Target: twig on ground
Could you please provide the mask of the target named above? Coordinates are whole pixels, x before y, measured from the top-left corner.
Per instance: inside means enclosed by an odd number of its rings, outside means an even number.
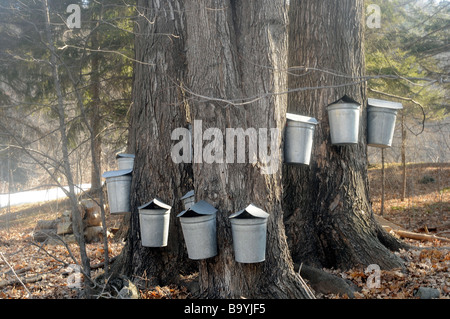
[[[28,294],[28,298],[32,299],[32,295],[30,291],[27,288],[24,283],[17,274],[14,269],[8,262],[4,256],[2,252],[0,252],[0,255],[5,263],[6,263],[11,270],[14,275],[15,275],[17,279],[27,292]]]

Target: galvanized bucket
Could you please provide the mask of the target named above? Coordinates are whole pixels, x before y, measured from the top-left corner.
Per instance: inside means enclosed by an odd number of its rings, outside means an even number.
[[[194,194],[194,190],[190,190],[192,191],[187,192],[181,199],[183,202],[186,211],[188,209],[194,204],[195,198]]]
[[[265,260],[267,223],[267,219],[269,215],[261,209],[251,204],[244,209],[229,216],[231,223],[233,243],[233,247],[236,261],[242,263],[257,263]]]
[[[386,148],[391,146],[394,134],[397,111],[403,108],[401,103],[397,103],[393,102],[369,98],[368,101],[367,128],[367,145],[374,147]]]
[[[138,206],[140,226],[141,242],[143,247],[163,247],[167,246],[169,230],[171,206],[164,203],[160,200],[155,198],[151,201],[139,207]]]
[[[298,115],[297,114],[287,113],[286,116],[286,122],[284,152],[284,162],[288,164],[305,164],[309,166],[313,142],[313,138],[315,127],[318,123],[315,118]]]
[[[217,255],[216,223],[216,215],[217,209],[208,203],[202,200],[193,205],[188,209],[177,215],[180,219],[180,220],[189,258],[195,260],[206,259]]]
[[[133,169],[135,155],[131,154],[119,153],[121,154],[117,154],[116,157],[118,168],[119,170],[128,169]]]
[[[360,105],[356,103],[339,102],[331,104],[327,108],[330,128],[331,142],[336,145],[346,145],[357,144],[358,140],[360,116]]]
[[[122,170],[106,172],[101,176],[106,179],[108,200],[111,215],[112,214],[128,213],[131,211],[130,204],[130,198],[131,182],[132,178],[131,174],[132,170],[127,168],[126,170]]]

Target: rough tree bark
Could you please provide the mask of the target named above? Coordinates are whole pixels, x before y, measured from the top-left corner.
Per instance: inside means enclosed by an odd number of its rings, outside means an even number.
[[[366,83],[359,78],[364,75],[363,34],[363,0],[326,1],[306,0],[291,0],[289,17],[290,21],[289,62],[290,71],[289,82],[290,89],[322,86],[327,88],[299,91],[289,95],[288,111],[294,113],[315,117],[319,122],[315,131],[312,158],[309,166],[283,166],[285,223],[293,258],[296,263],[302,262],[319,267],[347,269],[354,266],[377,264],[383,268],[399,267],[403,263],[388,249],[399,249],[400,243],[386,233],[374,220],[370,202],[367,170],[366,143]],[[326,106],[340,99],[345,94],[362,104],[361,123],[359,133],[359,144],[352,146],[335,146],[331,144]]]
[[[202,137],[195,134],[198,129],[204,132],[209,128],[220,129],[219,133],[204,143],[204,154],[212,143],[217,142],[215,151],[210,154],[216,161],[208,164],[194,148],[194,160],[193,169],[196,200],[206,200],[218,209],[217,223],[218,256],[200,261],[199,279],[202,296],[209,298],[237,298],[243,296],[249,298],[310,298],[306,286],[299,275],[294,272],[285,236],[282,214],[281,154],[278,150],[281,144],[281,135],[271,135],[271,128],[281,129],[285,124],[286,95],[280,94],[271,95],[285,90],[287,77],[285,72],[287,59],[287,7],[284,1],[244,1],[190,0],[185,2],[187,34],[188,87],[192,98],[189,102],[194,119],[201,122],[202,128],[194,126],[194,139]],[[267,236],[266,261],[260,263],[242,264],[234,261],[229,215],[244,208],[251,202],[269,213]],[[235,150],[227,147],[232,143],[226,140],[226,128],[256,129],[259,138],[265,133],[269,144],[276,142],[270,149],[274,166],[270,174],[264,174],[264,165],[260,155],[257,163],[251,163],[247,156],[245,163],[230,163],[228,156],[236,156]],[[260,97],[249,103],[239,104],[251,97]],[[259,149],[265,148],[260,142]],[[228,103],[231,99],[238,103]],[[223,133],[223,143],[219,140]]]
[[[174,129],[188,126],[188,114],[181,87],[184,81],[186,69],[185,56],[185,37],[183,9],[183,3],[177,0],[159,1],[142,1],[136,3],[141,15],[137,21],[135,48],[137,62],[135,68],[133,91],[133,103],[130,115],[129,147],[128,151],[135,154],[135,162],[132,181],[131,212],[127,242],[114,270],[132,277],[146,277],[150,285],[175,283],[179,280],[179,276],[192,266],[187,257],[180,226],[176,214],[184,209],[180,199],[186,192],[192,189],[192,168],[190,164],[175,164],[171,158],[171,148],[173,144],[171,134]],[[172,206],[169,229],[170,233],[167,247],[151,248],[141,246],[138,207],[156,197]]]

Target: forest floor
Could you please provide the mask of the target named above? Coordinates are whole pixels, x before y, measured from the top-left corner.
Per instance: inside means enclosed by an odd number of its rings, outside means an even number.
[[[403,173],[402,166],[398,164],[391,164],[385,165],[385,189],[384,210],[381,217],[382,180],[381,165],[375,165],[369,168],[369,179],[372,207],[376,217],[386,230],[411,246],[411,249],[394,252],[404,260],[405,269],[381,270],[381,275],[379,288],[369,288],[367,282],[369,274],[365,273],[365,269],[353,269],[344,272],[337,270],[329,271],[355,283],[360,290],[355,293],[355,298],[386,299],[413,299],[418,298],[414,294],[419,287],[433,288],[439,290],[441,299],[450,299],[450,164],[427,164],[407,164],[406,169],[406,184],[405,199],[401,201]],[[418,235],[425,239],[413,239],[398,235]],[[321,298],[346,298],[346,296],[325,295]]]
[[[413,248],[396,252],[405,262],[405,269],[381,270],[379,286],[372,288],[368,285],[369,275],[364,269],[352,269],[347,271],[333,270],[325,270],[353,282],[358,288],[354,298],[363,299],[415,299],[414,292],[420,287],[434,288],[438,290],[442,299],[450,299],[450,242],[445,240],[450,237],[450,164],[411,164],[407,166],[407,187],[405,199],[401,201],[400,197],[402,186],[402,169],[397,163],[386,166],[385,200],[383,218],[392,227],[420,234],[433,235],[444,240],[429,238],[420,240],[401,237]],[[33,241],[33,230],[38,220],[51,220],[57,218],[66,209],[64,201],[12,206],[8,215],[6,209],[0,210],[0,298],[70,299],[78,297],[78,289],[70,287],[73,261],[65,245],[47,245]],[[153,298],[172,299],[191,298],[187,288],[174,286],[158,287],[140,290],[141,298]],[[381,200],[381,170],[379,165],[369,169],[370,188],[372,205],[376,215],[380,216]],[[103,260],[104,252],[102,243],[87,244],[87,251],[92,265],[100,265]],[[112,237],[109,241],[109,258],[119,255],[124,243]],[[122,216],[108,216],[107,223],[109,228],[118,226],[122,221]],[[345,299],[349,296],[316,294],[318,299]],[[67,246],[76,258],[79,254],[77,248],[73,243]],[[100,267],[93,271],[93,278],[104,270]],[[21,278],[22,283],[16,279]]]

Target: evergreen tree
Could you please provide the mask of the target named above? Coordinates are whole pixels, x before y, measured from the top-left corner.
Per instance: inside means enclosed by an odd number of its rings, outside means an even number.
[[[71,151],[76,152],[92,136],[95,162],[99,165],[96,173],[92,164],[91,181],[95,189],[100,185],[100,165],[101,143],[108,143],[116,153],[125,146],[127,135],[127,111],[130,105],[132,72],[133,40],[131,15],[134,7],[124,5],[123,1],[109,1],[105,3],[96,1],[51,1],[49,5],[50,9],[50,22],[54,38],[62,92],[67,110],[67,134]],[[0,21],[2,47],[0,53],[0,78],[3,84],[0,93],[0,100],[7,105],[11,119],[2,124],[19,139],[20,130],[10,125],[22,127],[25,121],[28,131],[20,137],[23,141],[23,145],[32,145],[36,148],[35,140],[46,137],[46,143],[39,143],[40,147],[50,144],[49,140],[58,124],[53,122],[57,117],[55,106],[55,90],[53,86],[49,51],[43,39],[43,19],[44,15],[41,2],[2,0],[0,7],[1,23]],[[81,19],[80,28],[70,28],[69,22],[70,12],[66,12],[68,5],[79,5]],[[43,151],[57,161],[57,148],[49,147],[49,151]],[[35,119],[40,117],[45,124]],[[82,119],[88,117],[88,122]]]
[[[387,99],[390,98],[380,92],[403,98],[406,113],[423,122],[424,113],[427,119],[442,118],[450,109],[446,99],[450,88],[448,84],[448,66],[439,59],[448,51],[450,34],[449,23],[450,5],[449,1],[417,0],[413,1],[397,0],[377,0],[375,1],[366,1],[366,5],[377,4],[381,10],[381,21],[380,28],[366,28],[365,36],[366,52],[366,67],[368,76],[374,77],[369,81],[369,96]]]

